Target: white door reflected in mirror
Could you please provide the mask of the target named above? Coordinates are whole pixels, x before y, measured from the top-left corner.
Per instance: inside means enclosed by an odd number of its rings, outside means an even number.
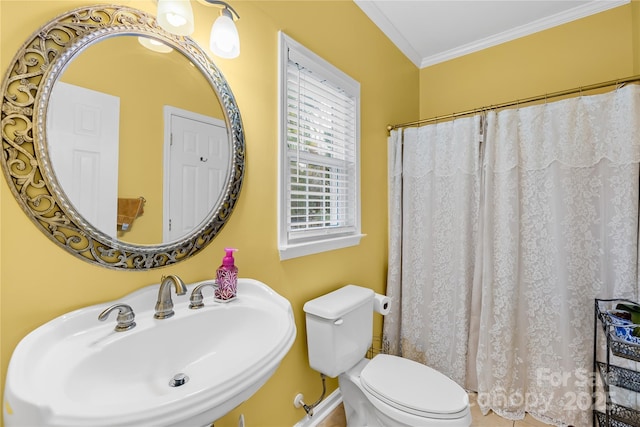
[[[53,88],[50,99],[50,111],[48,129],[51,138],[58,142],[49,146],[51,161],[55,165],[56,177],[78,213],[97,228],[113,238],[117,235],[117,206],[120,102],[119,97],[61,82],[58,82]]]
[[[163,242],[170,242],[176,240],[195,229],[208,215],[216,204],[223,189],[228,170],[230,152],[225,121],[165,105],[165,148],[164,199]]]

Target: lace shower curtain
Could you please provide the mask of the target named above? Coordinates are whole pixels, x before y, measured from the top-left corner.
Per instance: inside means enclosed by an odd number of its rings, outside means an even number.
[[[392,132],[389,148],[390,168],[389,172],[390,206],[389,268],[387,294],[392,300],[391,315],[386,316],[384,326],[385,343],[392,352],[432,366],[461,384],[465,384],[466,372],[467,342],[471,301],[471,287],[474,271],[475,243],[477,239],[480,187],[480,117],[473,117],[420,128],[407,128],[402,134],[397,131]]]
[[[591,424],[591,398],[593,327],[593,298],[625,297],[638,300],[638,197],[640,149],[640,89],[635,84],[606,94],[574,98],[538,106],[488,113],[482,167],[472,168],[463,160],[469,151],[478,149],[477,134],[461,152],[444,146],[455,146],[457,138],[443,144],[426,135],[421,142],[409,142],[413,134],[437,135],[437,125],[405,130],[402,169],[390,155],[390,245],[388,295],[394,298],[393,315],[385,317],[384,332],[391,351],[435,367],[464,386],[474,385],[482,412],[492,410],[509,419],[520,419],[527,412],[542,420],[558,425],[586,426]],[[433,165],[446,156],[446,150],[458,166],[459,181],[470,180],[477,190],[464,193],[463,187],[451,188],[445,204],[431,193],[441,179]],[[438,212],[422,222],[424,207]],[[412,145],[433,145],[414,149],[429,152],[422,156],[413,153]],[[400,131],[390,137],[391,146],[399,145]],[[461,221],[456,233],[451,233],[448,222]],[[413,184],[416,175],[425,176],[423,186]],[[416,210],[410,201],[414,198],[420,201]],[[401,255],[394,253],[401,246]]]

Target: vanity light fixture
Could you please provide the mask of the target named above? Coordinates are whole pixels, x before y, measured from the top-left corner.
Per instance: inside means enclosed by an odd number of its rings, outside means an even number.
[[[236,27],[234,21],[239,19],[239,15],[230,5],[225,2],[217,0],[197,0],[201,3],[207,5],[214,5],[222,8],[219,16],[214,22],[211,29],[209,48],[214,54],[223,58],[231,59],[239,56],[240,50],[240,44],[239,35]],[[188,36],[194,31],[194,22],[193,11],[190,4],[190,0],[158,0],[157,17],[159,25],[167,31],[177,35]]]
[[[208,4],[217,5],[222,7],[219,17],[214,22],[211,29],[210,38],[210,43],[209,48],[214,54],[223,58],[231,59],[239,56],[240,52],[240,43],[238,31],[233,20],[239,19],[239,16],[233,8],[225,2],[217,0],[202,0]]]
[[[193,11],[189,0],[158,0],[157,15],[158,24],[167,31],[176,35],[187,36],[193,33],[194,29],[194,20]]]

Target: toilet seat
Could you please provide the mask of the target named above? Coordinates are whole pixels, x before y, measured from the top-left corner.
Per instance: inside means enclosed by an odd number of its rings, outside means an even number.
[[[377,399],[401,411],[425,418],[442,419],[454,419],[464,417],[468,411],[469,402],[467,393],[455,382],[441,373],[425,365],[406,359],[390,355],[380,354],[372,359],[361,372],[360,381],[364,390],[370,394],[369,398]]]

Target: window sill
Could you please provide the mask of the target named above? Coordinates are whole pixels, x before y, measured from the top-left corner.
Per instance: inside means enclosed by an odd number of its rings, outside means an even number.
[[[354,235],[346,236],[335,238],[327,239],[319,241],[280,246],[279,251],[281,261],[313,254],[339,249],[358,245],[362,237],[367,236],[364,234],[358,234]]]

